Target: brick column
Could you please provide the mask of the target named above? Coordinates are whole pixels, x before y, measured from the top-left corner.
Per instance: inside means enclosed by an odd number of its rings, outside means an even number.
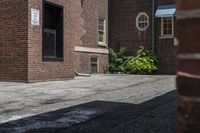
[[[179,40],[179,45],[178,65],[177,80],[177,84],[179,96],[178,116],[177,129],[177,133],[200,133],[200,0],[176,0],[177,4],[177,36]]]

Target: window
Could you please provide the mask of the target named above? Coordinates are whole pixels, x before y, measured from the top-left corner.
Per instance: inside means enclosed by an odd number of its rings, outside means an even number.
[[[94,74],[99,73],[99,61],[98,57],[92,57],[91,60],[91,74]]]
[[[136,26],[139,31],[144,31],[148,28],[149,24],[149,18],[147,14],[145,13],[139,13],[137,17],[136,18]]]
[[[105,24],[106,24],[105,19],[99,19],[98,25],[99,35],[99,43],[101,44],[105,44],[106,42],[106,34],[105,33],[106,29]]]
[[[174,21],[173,17],[163,17],[165,18],[161,18],[161,36],[173,36],[174,34]]]
[[[63,7],[58,5],[53,4],[46,1],[44,2],[43,19],[43,60],[48,61],[63,60]]]

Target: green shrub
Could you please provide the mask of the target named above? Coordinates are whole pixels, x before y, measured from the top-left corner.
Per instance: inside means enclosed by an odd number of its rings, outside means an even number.
[[[137,53],[136,57],[129,57],[125,56],[125,48],[121,48],[118,50],[109,49],[110,55],[110,63],[109,68],[110,72],[115,73],[122,72],[120,73],[125,73],[142,74],[151,74],[157,70],[158,69],[157,66],[158,61],[157,58],[153,52],[147,49],[142,46],[140,46],[140,48],[137,52]]]
[[[155,55],[152,51],[146,49],[142,46],[140,46],[140,48],[137,52],[137,54],[135,58],[133,58],[128,62],[127,67],[130,72],[136,74],[150,74],[154,72],[158,69],[157,66],[158,61]]]
[[[109,49],[110,57],[110,63],[109,68],[110,72],[114,73],[119,72],[125,73],[127,68],[126,66],[127,62],[127,57],[125,55],[125,48],[121,48],[118,50]]]

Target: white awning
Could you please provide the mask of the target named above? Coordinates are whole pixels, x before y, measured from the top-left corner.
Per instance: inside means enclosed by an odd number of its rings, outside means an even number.
[[[176,5],[161,5],[163,6],[158,6],[158,8],[155,15],[157,18],[164,17],[171,17],[175,16],[176,12]]]

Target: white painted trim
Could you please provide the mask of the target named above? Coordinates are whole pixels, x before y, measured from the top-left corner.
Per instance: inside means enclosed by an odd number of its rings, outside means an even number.
[[[98,56],[97,59],[97,73],[100,73],[100,60]]]
[[[160,36],[159,39],[174,39],[175,37],[176,36],[170,35],[167,36],[167,35],[163,36]]]
[[[83,46],[75,46],[75,52],[79,52],[90,53],[103,54],[109,54],[109,50],[108,49],[98,48],[82,47]]]
[[[146,30],[149,26],[149,18],[148,14],[144,12],[141,12],[137,15],[136,20],[136,26],[139,31],[146,31]],[[139,27],[139,19],[143,14],[147,19],[147,26],[144,28]]]
[[[98,46],[105,47],[109,46],[105,43],[100,42],[99,41]]]

